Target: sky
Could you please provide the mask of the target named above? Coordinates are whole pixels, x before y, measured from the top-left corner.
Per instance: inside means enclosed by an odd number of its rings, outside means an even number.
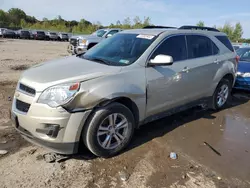
[[[94,22],[100,21],[104,25],[108,25],[111,23],[116,23],[117,20],[123,20],[127,17],[133,17],[138,16],[142,18],[146,16],[150,17],[153,24],[158,25],[170,26],[195,25],[199,20],[204,21],[206,26],[221,26],[227,22],[233,24],[239,22],[242,24],[244,33],[243,37],[250,38],[250,17],[249,0],[240,0],[238,4],[237,1],[221,0],[141,0],[0,0],[0,8],[6,11],[11,8],[19,8],[25,11],[29,15],[34,16],[39,19],[45,18],[53,19],[59,15],[66,20],[79,20],[83,18],[89,21]]]

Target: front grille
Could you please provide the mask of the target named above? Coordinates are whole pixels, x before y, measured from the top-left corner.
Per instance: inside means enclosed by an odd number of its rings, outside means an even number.
[[[72,44],[75,48],[77,45],[77,39],[70,39],[70,44]]]
[[[26,93],[33,95],[37,94],[36,93],[35,89],[29,87],[25,85],[20,83],[19,86],[19,88],[20,90],[25,92]]]
[[[17,99],[16,102],[16,107],[19,111],[27,113],[30,107],[30,104],[24,102]]]

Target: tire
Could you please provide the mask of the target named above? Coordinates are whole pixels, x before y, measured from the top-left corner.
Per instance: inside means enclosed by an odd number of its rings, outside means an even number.
[[[134,117],[131,111],[125,106],[119,103],[112,103],[104,107],[98,109],[91,115],[86,124],[83,131],[82,136],[83,141],[86,146],[91,152],[97,156],[102,157],[111,157],[117,154],[121,151],[128,145],[132,138],[134,132],[135,122]],[[112,127],[117,127],[111,125],[109,117],[111,116],[112,113],[112,117],[115,117],[114,114],[117,114],[116,123],[112,124],[115,125],[119,125],[119,122],[123,121],[124,128],[120,128],[119,131]],[[99,127],[110,128],[102,132]],[[124,137],[121,143],[119,144],[118,140],[121,138],[120,135]],[[101,144],[102,144],[109,148],[105,148]],[[99,132],[100,136],[96,136]],[[106,145],[105,140],[109,140],[111,141],[106,141]]]
[[[231,99],[232,83],[227,79],[222,79],[218,85],[212,97],[212,109],[218,111],[216,110],[224,109],[230,100]],[[226,93],[220,94],[222,91],[222,90],[226,91],[226,87],[228,91]],[[221,98],[225,99],[223,100],[219,99]],[[220,97],[220,96],[224,96],[225,97]],[[221,100],[221,103],[218,101]]]

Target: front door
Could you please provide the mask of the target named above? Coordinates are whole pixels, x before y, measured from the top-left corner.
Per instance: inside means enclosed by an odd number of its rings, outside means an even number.
[[[189,102],[189,100],[186,96],[186,93],[192,92],[189,89],[189,84],[194,84],[188,82],[190,74],[188,70],[186,69],[188,65],[187,62],[188,55],[187,54],[186,41],[184,35],[179,35],[168,38],[163,41],[150,58],[153,59],[157,55],[168,55],[172,56],[174,61],[173,65],[167,66],[160,66],[148,67],[146,68],[147,88],[147,107],[146,116],[148,117],[162,112],[175,107],[183,105]]]

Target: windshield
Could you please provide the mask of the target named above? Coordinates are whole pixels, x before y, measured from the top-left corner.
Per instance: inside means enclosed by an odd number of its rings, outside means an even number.
[[[241,48],[236,51],[240,58],[240,61],[249,61],[250,63],[250,48]]]
[[[95,36],[101,37],[108,31],[104,29],[101,29],[96,31],[91,35],[97,35]]]
[[[117,34],[112,37],[105,40],[101,42],[89,50],[84,54],[81,56],[82,58],[100,62],[101,61],[104,63],[116,66],[123,66],[131,64],[135,62],[153,42],[155,38],[155,36],[148,35],[130,34],[124,34],[120,33],[122,34]]]

